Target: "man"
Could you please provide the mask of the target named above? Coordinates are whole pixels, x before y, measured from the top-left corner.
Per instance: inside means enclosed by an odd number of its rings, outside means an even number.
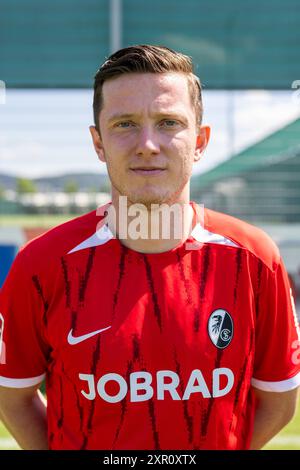
[[[5,356],[0,367],[0,399],[2,418],[23,449],[259,449],[290,420],[295,410],[296,390],[300,382],[299,349],[295,316],[287,276],[277,248],[264,232],[237,219],[208,210],[202,210],[190,200],[190,180],[193,163],[199,160],[208,142],[209,128],[201,125],[202,110],[201,89],[189,58],[164,47],[136,46],[115,52],[102,66],[95,76],[94,111],[95,125],[90,128],[96,153],[107,166],[112,188],[112,202],[105,207],[57,227],[27,245],[18,255],[1,292],[0,309],[3,319],[3,344]],[[46,375],[47,410],[38,388]]]

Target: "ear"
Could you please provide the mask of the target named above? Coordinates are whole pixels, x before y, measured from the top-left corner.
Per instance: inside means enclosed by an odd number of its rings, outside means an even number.
[[[205,149],[209,141],[210,135],[210,127],[208,126],[201,126],[199,129],[197,136],[195,152],[194,158],[194,162],[196,162],[200,160],[201,156]]]
[[[90,126],[89,128],[92,138],[94,147],[100,161],[105,162],[106,162],[104,149],[100,133],[99,132],[95,126]]]

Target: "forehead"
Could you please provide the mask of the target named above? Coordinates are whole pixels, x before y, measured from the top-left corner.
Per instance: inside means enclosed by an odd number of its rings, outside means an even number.
[[[110,79],[103,84],[103,103],[102,110],[106,112],[121,110],[125,112],[132,112],[133,107],[149,105],[170,108],[170,107],[191,106],[187,74],[173,72],[175,73],[139,73],[125,74],[116,78]]]

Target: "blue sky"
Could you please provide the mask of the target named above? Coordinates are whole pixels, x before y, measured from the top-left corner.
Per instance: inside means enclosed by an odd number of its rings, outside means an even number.
[[[88,128],[92,121],[92,90],[7,90],[5,103],[0,104],[0,173],[30,177],[86,172],[102,173],[106,171],[104,164],[100,164],[93,149]],[[194,168],[194,173],[203,173],[230,156],[233,152],[237,152],[259,140],[300,116],[300,99],[293,98],[293,90],[281,91],[208,91],[203,91],[204,110],[203,123],[211,126],[211,141],[201,160]]]

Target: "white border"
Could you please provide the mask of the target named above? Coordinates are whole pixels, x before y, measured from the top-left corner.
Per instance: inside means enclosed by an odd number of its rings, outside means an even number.
[[[225,245],[235,247],[239,247],[241,246],[235,243],[231,240],[219,234],[211,232],[202,227],[200,223],[197,223],[191,233],[192,237],[199,242],[204,243],[211,243]]]
[[[102,245],[106,243],[114,237],[108,226],[105,223],[100,229],[91,236],[69,251],[67,254],[70,254],[80,250],[97,246]]]
[[[0,377],[0,386],[12,388],[24,388],[36,385],[42,382],[46,375],[45,373],[43,374],[35,377],[19,379],[17,378],[8,378],[1,376]]]
[[[300,371],[298,374],[291,378],[286,380],[280,381],[263,381],[253,378],[252,377],[251,382],[252,386],[263,391],[272,392],[284,392],[297,388],[300,384]]]

